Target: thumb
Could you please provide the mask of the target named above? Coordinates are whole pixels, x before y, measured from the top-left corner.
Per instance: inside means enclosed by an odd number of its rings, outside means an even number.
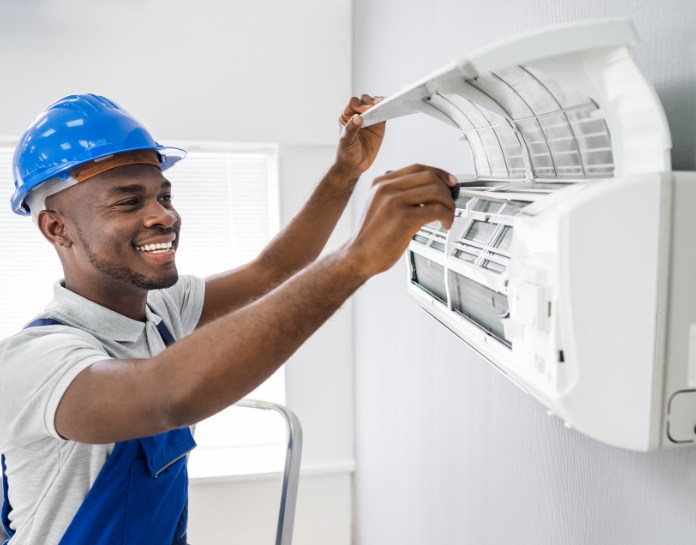
[[[341,139],[343,141],[344,145],[349,146],[353,144],[357,138],[358,131],[359,131],[363,123],[362,117],[358,114],[354,114],[344,126],[344,133]]]

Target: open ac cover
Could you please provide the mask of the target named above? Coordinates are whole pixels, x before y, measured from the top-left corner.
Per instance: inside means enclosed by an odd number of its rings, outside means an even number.
[[[448,232],[437,223],[424,226],[411,242],[407,254],[409,270],[408,290],[421,306],[572,427],[608,444],[640,451],[696,442],[696,245],[690,240],[696,228],[696,177],[693,172],[671,172],[669,131],[658,95],[637,69],[629,47],[637,41],[630,22],[617,19],[559,26],[517,37],[480,50],[441,69],[363,114],[365,125],[420,112],[456,127],[470,147],[475,173],[459,176],[461,188],[454,225]]]

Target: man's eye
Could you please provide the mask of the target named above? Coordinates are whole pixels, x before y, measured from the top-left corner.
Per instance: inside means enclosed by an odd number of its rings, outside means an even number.
[[[170,203],[173,199],[174,198],[173,195],[169,194],[167,194],[162,196],[161,195],[160,200],[161,202]]]
[[[128,199],[117,203],[116,206],[133,206],[138,204],[138,203],[137,199],[131,198],[133,199]]]

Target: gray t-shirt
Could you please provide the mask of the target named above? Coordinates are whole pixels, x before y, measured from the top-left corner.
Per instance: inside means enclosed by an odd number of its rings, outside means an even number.
[[[57,283],[54,288],[54,298],[39,316],[53,318],[65,324],[27,328],[0,343],[0,452],[6,456],[8,491],[12,510],[10,514],[11,528],[16,531],[10,545],[56,545],[61,538],[115,445],[89,445],[62,439],[55,430],[54,419],[58,404],[71,381],[83,370],[94,363],[108,359],[149,358],[164,350],[165,346],[156,326],[162,320],[176,340],[193,331],[201,316],[204,293],[204,279],[183,275],[172,288],[149,292],[145,322],[133,320],[86,299]]]

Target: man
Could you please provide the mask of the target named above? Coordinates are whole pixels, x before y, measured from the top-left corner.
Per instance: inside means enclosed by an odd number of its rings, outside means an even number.
[[[162,172],[184,156],[183,151],[160,146],[132,116],[110,100],[94,95],[74,95],[60,100],[43,111],[21,140],[14,159],[16,191],[11,202],[16,213],[31,214],[44,237],[55,247],[64,269],[64,280],[56,285],[54,299],[29,327],[0,344],[1,386],[0,442],[6,485],[2,519],[12,545],[186,544],[186,455],[195,445],[188,427],[236,402],[269,376],[368,278],[393,266],[421,225],[435,219],[450,227],[455,207],[449,190],[457,181],[443,171],[414,164],[376,179],[360,227],[349,242],[323,259],[316,261],[362,173],[372,164],[383,139],[384,124],[361,130],[361,114],[376,102],[372,97],[353,98],[340,117],[343,127],[334,164],[300,211],[251,264],[204,280],[178,274],[175,262],[181,222],[172,202],[172,188]]]

